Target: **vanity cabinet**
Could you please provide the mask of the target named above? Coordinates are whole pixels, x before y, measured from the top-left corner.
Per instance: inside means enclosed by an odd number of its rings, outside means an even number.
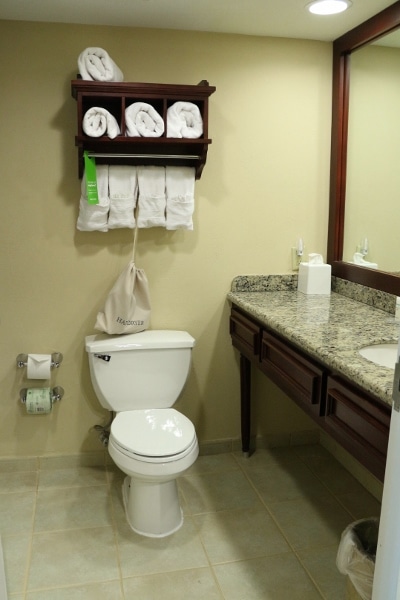
[[[390,423],[391,407],[347,380],[310,356],[267,327],[236,307],[232,305],[230,320],[230,332],[233,346],[240,351],[241,414],[242,450],[247,455],[250,449],[251,395],[251,364],[255,365],[275,383],[323,429],[328,433],[378,478],[383,482]]]
[[[326,381],[326,371],[314,361],[274,334],[264,330],[262,334],[260,369],[306,412],[312,416],[320,416],[323,412]]]
[[[354,456],[382,480],[384,475],[390,423],[390,410],[386,405],[379,403],[363,391],[338,376],[333,375],[328,377],[326,397],[326,408],[324,418],[325,429]]]
[[[241,354],[251,360],[260,361],[260,344],[262,332],[262,327],[237,310],[233,308],[231,312],[230,323],[230,333],[233,345],[239,350]]]
[[[258,366],[260,359],[260,344],[262,332],[261,326],[241,312],[233,308],[231,312],[230,323],[230,333],[233,345],[239,350],[240,354],[241,418],[241,428],[242,448],[245,455],[249,454],[250,445],[251,423],[251,361],[255,362]]]
[[[199,179],[206,162],[208,147],[212,142],[208,135],[208,98],[216,90],[204,80],[197,85],[171,85],[167,84],[99,82],[78,79],[71,82],[71,92],[77,103],[78,132],[74,141],[78,149],[79,178],[83,173],[83,156],[84,150],[95,156],[98,164],[166,165],[190,166],[195,168],[196,179]],[[178,101],[191,102],[199,108],[203,122],[203,135],[196,139],[168,137],[167,122],[167,109]],[[158,137],[126,137],[125,109],[135,102],[145,102],[151,105],[163,119],[165,127],[164,135]],[[92,107],[105,108],[115,117],[122,133],[112,140],[106,136],[96,137],[87,136],[82,129],[83,116]]]

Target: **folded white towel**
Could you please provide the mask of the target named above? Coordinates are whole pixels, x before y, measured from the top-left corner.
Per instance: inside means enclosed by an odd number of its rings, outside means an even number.
[[[106,135],[110,138],[113,139],[120,134],[120,129],[116,119],[108,110],[100,107],[92,107],[85,113],[82,124],[83,129],[86,134],[91,137],[98,137]]]
[[[107,82],[122,82],[124,78],[122,71],[119,68],[104,49],[96,47],[88,47],[78,56],[78,69],[83,80],[91,80]]]
[[[191,167],[166,166],[166,226],[167,230],[173,230],[180,229],[193,230],[193,224],[192,217],[194,210],[195,169]]]
[[[135,166],[109,165],[109,186],[110,208],[108,223],[109,229],[122,228],[128,228],[133,229],[135,225],[134,210],[136,205],[137,195],[137,171]]]
[[[156,166],[142,166],[137,168],[138,176],[139,195],[138,200],[138,216],[137,223],[139,228],[161,227],[165,227],[165,209],[166,205],[165,188],[165,168]]]
[[[140,136],[145,137],[160,137],[164,132],[164,121],[155,109],[150,104],[143,102],[136,102],[127,107],[125,112],[126,124],[126,134],[130,137],[136,137]]]
[[[100,231],[104,232],[108,231],[108,227],[107,223],[108,219],[109,205],[110,204],[108,190],[108,165],[97,165],[96,169],[99,204],[92,205],[87,202],[86,180],[85,173],[82,178],[81,189],[81,194],[79,210],[79,214],[77,222],[77,229],[81,231]]]
[[[199,138],[203,133],[203,122],[199,108],[194,104],[190,102],[178,101],[167,109],[167,137],[186,138]]]

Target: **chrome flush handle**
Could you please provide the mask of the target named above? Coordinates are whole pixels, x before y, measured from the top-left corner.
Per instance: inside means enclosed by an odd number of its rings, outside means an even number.
[[[107,362],[110,362],[111,358],[111,356],[110,355],[102,354],[95,353],[95,357],[98,358],[99,358]]]

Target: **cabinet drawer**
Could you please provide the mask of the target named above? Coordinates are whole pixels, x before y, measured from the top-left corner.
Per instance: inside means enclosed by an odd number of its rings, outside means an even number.
[[[370,398],[360,390],[350,385],[336,376],[329,376],[327,384],[325,424],[325,429],[329,432],[351,453],[379,479],[383,481],[386,459],[390,422],[390,407],[379,403]]]
[[[326,377],[324,369],[319,365],[300,353],[299,351],[268,332],[264,331],[261,346],[261,368],[284,392],[307,412],[313,416],[319,416],[322,412],[321,400],[324,396],[324,389]]]
[[[255,323],[251,320],[235,309],[232,308],[230,320],[230,333],[232,340],[232,344],[244,355],[248,358],[259,360],[260,347],[261,331],[260,326]]]

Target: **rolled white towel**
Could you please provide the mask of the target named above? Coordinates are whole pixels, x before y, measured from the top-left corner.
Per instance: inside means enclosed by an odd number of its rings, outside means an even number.
[[[108,216],[110,201],[108,191],[108,175],[109,165],[97,165],[96,169],[97,185],[99,204],[90,205],[87,201],[86,180],[85,173],[82,178],[81,189],[81,194],[77,224],[77,229],[81,231],[97,231],[108,232]]]
[[[91,80],[107,82],[122,82],[124,79],[123,73],[104,49],[97,47],[88,47],[78,56],[78,69],[83,80]]]
[[[136,137],[140,136],[145,137],[160,137],[164,132],[164,121],[155,109],[150,104],[143,102],[136,102],[127,107],[125,112],[126,124],[126,134],[130,137]]]
[[[133,229],[135,225],[134,210],[136,205],[137,195],[137,169],[133,166],[109,165],[109,186],[110,208],[108,223],[109,229],[122,228],[128,228]]]
[[[203,133],[203,122],[199,108],[194,104],[190,102],[178,101],[167,109],[167,137],[186,138],[199,138]]]
[[[194,210],[195,169],[191,167],[167,166],[166,169],[166,230],[175,230],[180,229],[193,230],[193,224],[192,217]]]
[[[82,126],[85,134],[91,137],[99,137],[105,135],[112,139],[116,138],[120,133],[120,129],[116,119],[108,110],[100,107],[91,107],[85,114],[82,122]]]
[[[165,188],[165,167],[151,166],[141,166],[137,168],[139,193],[138,200],[138,211],[137,226],[140,228],[161,227],[165,227],[165,209],[166,205]]]

